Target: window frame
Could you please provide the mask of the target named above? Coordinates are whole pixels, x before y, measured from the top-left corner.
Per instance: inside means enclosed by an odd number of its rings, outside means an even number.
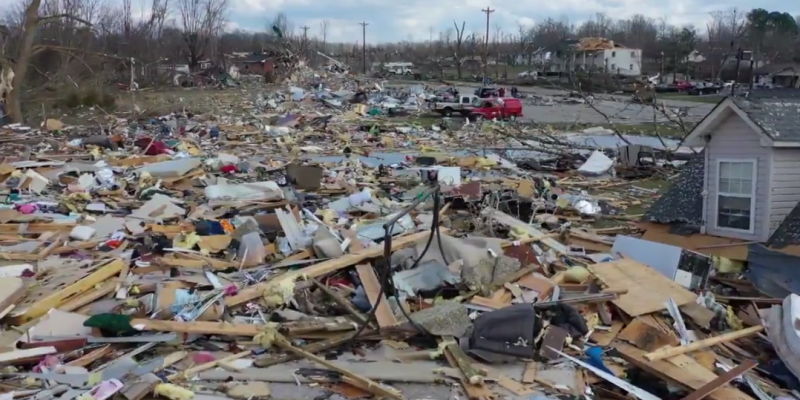
[[[756,195],[758,159],[717,159],[716,164],[717,170],[715,194],[716,205],[714,218],[715,222],[714,225],[716,229],[735,232],[754,234],[755,230],[756,214],[755,216],[756,206]],[[720,226],[719,221],[720,207],[720,196],[724,196],[731,197],[750,198],[750,223],[748,230]],[[752,182],[749,196],[738,193],[723,192],[720,190],[721,170],[722,163],[737,163],[741,164],[748,163],[752,165],[752,174],[751,178]]]

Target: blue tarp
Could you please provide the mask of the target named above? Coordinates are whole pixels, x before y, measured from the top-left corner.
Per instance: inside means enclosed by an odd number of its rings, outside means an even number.
[[[782,299],[793,293],[800,293],[800,257],[785,254],[771,250],[759,244],[749,244],[748,249],[748,268],[745,275],[759,291],[770,297]]]

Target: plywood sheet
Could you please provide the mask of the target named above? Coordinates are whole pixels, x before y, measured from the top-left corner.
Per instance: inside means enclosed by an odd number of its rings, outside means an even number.
[[[622,295],[612,302],[631,317],[657,312],[665,309],[667,300],[671,298],[680,306],[695,301],[696,296],[675,282],[665,277],[657,271],[645,265],[630,259],[622,259],[604,263],[590,265],[589,270],[611,289],[620,290],[627,290],[626,294]]]
[[[14,277],[2,277],[0,280],[0,313],[4,312],[9,307],[16,304],[21,297],[25,294],[26,286],[23,279]],[[0,319],[2,319],[1,315]]]

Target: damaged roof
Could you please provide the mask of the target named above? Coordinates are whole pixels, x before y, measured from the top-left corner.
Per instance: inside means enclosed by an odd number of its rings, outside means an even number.
[[[684,165],[679,176],[665,193],[657,200],[653,204],[643,216],[643,221],[667,224],[676,223],[682,223],[694,225],[702,224],[703,218],[702,192],[703,190],[705,159],[702,151]]]
[[[771,90],[763,90],[751,91],[747,97],[736,97],[731,99],[737,106],[774,141],[800,141],[800,89],[773,89]]]
[[[766,243],[768,247],[781,248],[791,245],[800,244],[800,203],[798,203],[784,219],[778,227],[769,238]]]

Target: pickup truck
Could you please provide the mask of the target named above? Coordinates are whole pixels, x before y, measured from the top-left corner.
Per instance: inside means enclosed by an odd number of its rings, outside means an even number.
[[[473,95],[462,95],[457,98],[457,102],[436,102],[433,106],[434,111],[435,111],[446,117],[450,117],[453,113],[457,112],[465,116],[469,114],[472,108],[472,104],[477,97]]]

